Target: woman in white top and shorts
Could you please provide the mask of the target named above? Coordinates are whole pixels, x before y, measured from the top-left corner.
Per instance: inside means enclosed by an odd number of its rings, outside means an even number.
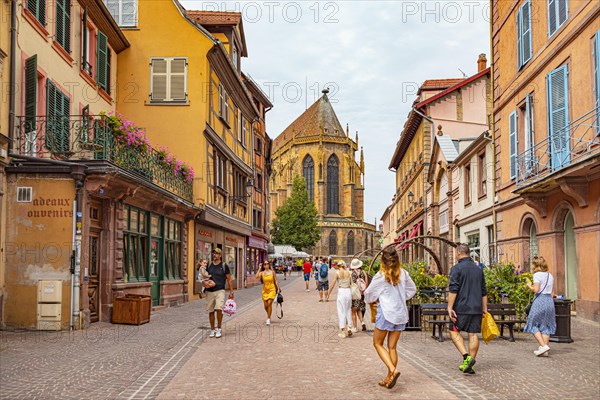
[[[533,352],[537,356],[547,356],[550,350],[549,343],[550,335],[554,334],[556,330],[555,308],[552,296],[554,278],[548,271],[548,266],[544,258],[540,256],[535,256],[532,261],[533,273],[533,283],[528,281],[527,285],[530,290],[536,293],[528,316],[524,332],[533,334],[539,344],[539,348]]]
[[[350,288],[351,284],[351,275],[346,269],[346,265],[344,261],[339,261],[336,268],[338,269],[331,283],[331,286],[326,295],[326,302],[338,281],[339,285],[337,297],[337,307],[340,331],[338,335],[340,337],[348,337],[352,336],[352,330],[353,326],[351,313],[352,297]],[[345,332],[347,325],[347,335]]]
[[[396,347],[401,333],[408,322],[408,310],[405,302],[416,294],[416,287],[407,271],[401,269],[398,254],[394,246],[383,249],[381,269],[375,276],[364,294],[366,303],[374,303],[378,301],[373,341],[374,346],[379,356],[389,370],[386,378],[379,382],[379,386],[384,386],[390,389],[394,387],[400,374],[397,370],[398,357]],[[388,350],[383,344],[387,336]]]

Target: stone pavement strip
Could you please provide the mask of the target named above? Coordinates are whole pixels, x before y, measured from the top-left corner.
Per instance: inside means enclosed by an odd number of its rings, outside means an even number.
[[[600,337],[598,324],[575,319],[572,325],[574,344],[551,343],[551,357],[535,358],[531,352],[537,347],[531,335],[519,334],[515,343],[497,339],[487,346],[482,344],[474,376],[466,376],[456,369],[461,359],[450,340],[440,343],[432,339],[429,332],[404,332],[398,347],[402,374],[396,388],[388,390],[375,384],[386,372],[372,346],[372,332],[360,332],[347,340],[338,338],[335,294],[329,303],[319,303],[312,282],[310,294],[303,291],[304,283],[295,276],[284,282],[284,318],[280,321],[274,316],[270,328],[264,325],[265,316],[260,298],[260,286],[236,292],[237,316],[225,317],[224,336],[220,339],[207,338],[208,323],[203,301],[195,301],[153,313],[149,324],[134,326],[97,323],[87,330],[73,332],[0,332],[0,399],[154,399],[205,398],[252,399],[329,397],[335,399],[358,398],[444,398],[522,399],[537,398],[600,399]]]

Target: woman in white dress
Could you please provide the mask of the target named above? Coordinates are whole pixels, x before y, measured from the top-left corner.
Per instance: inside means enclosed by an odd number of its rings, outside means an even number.
[[[351,273],[346,269],[346,265],[344,261],[337,262],[337,270],[332,281],[331,286],[326,295],[326,301],[327,301],[337,282],[339,281],[339,286],[337,296],[337,307],[340,331],[338,335],[340,337],[352,336],[352,330],[353,326],[352,319],[352,297],[350,288],[351,284]],[[347,335],[346,332],[346,325],[347,327]]]
[[[380,271],[376,274],[364,294],[366,303],[373,303],[378,302],[373,340],[373,344],[379,356],[388,369],[387,377],[378,384],[389,389],[394,387],[400,374],[397,369],[398,357],[396,347],[402,332],[409,320],[406,302],[416,294],[416,287],[407,271],[401,268],[398,255],[394,246],[390,246],[383,251]],[[388,349],[383,344],[387,336]]]

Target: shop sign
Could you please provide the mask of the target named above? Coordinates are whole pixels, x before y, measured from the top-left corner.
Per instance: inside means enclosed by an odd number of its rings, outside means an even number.
[[[211,238],[213,237],[213,233],[209,231],[202,230],[198,230],[198,235],[206,237]]]
[[[249,247],[258,248],[258,249],[267,250],[267,244],[266,240],[259,238],[253,237],[249,237],[248,239],[248,243]]]

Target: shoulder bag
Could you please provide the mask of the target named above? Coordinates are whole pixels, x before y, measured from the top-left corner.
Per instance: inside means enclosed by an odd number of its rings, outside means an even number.
[[[360,300],[361,298],[361,293],[358,286],[354,281],[352,278],[352,274],[351,273],[349,278],[350,280],[350,284],[351,296],[352,300]]]
[[[547,278],[544,286],[534,297],[531,303],[527,305],[524,311],[526,315],[529,315],[530,312],[533,304],[539,295],[544,291],[547,285],[549,278],[549,272],[547,272]]]

